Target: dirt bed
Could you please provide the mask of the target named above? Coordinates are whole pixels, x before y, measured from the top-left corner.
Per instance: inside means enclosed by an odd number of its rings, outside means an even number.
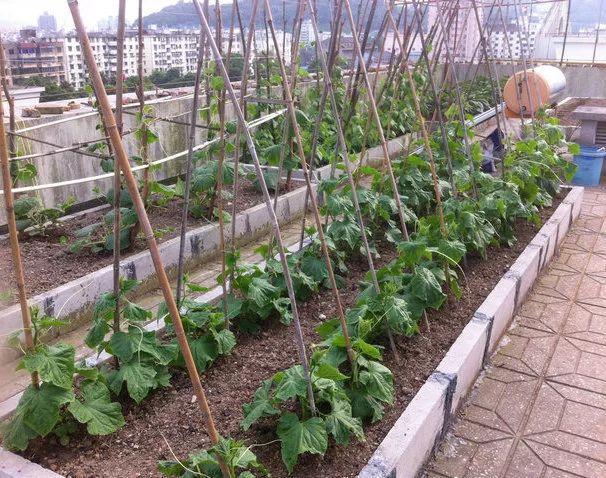
[[[61,224],[49,231],[46,236],[37,236],[20,240],[22,258],[24,266],[27,291],[30,297],[71,281],[112,263],[112,252],[95,254],[87,250],[77,253],[69,253],[69,244],[76,241],[75,232],[82,227],[101,221],[108,210],[85,214],[67,223]],[[158,238],[158,242],[164,242],[179,235],[183,200],[177,199],[164,206],[151,206],[148,210],[151,223],[155,231],[161,231],[162,235]],[[236,212],[241,212],[262,202],[262,196],[248,180],[242,180],[239,185],[236,203]],[[11,252],[8,239],[0,240],[0,277],[11,277],[13,268]],[[12,280],[0,286],[0,310],[16,302],[16,291],[7,287],[16,282]],[[138,237],[131,248],[123,252],[123,258],[147,249],[145,239]],[[196,219],[189,217],[188,231],[209,223],[208,219]],[[288,190],[283,184],[281,190],[282,194],[305,184],[294,180]],[[225,201],[223,207],[231,213],[232,203]]]
[[[170,388],[159,390],[138,406],[126,400],[122,406],[127,423],[118,433],[104,437],[74,436],[70,446],[61,446],[52,438],[32,442],[25,457],[66,476],[75,478],[96,477],[144,477],[161,476],[155,469],[159,459],[173,459],[173,451],[179,459],[210,444],[198,408],[192,400],[193,392],[186,374],[176,370]],[[477,256],[470,257],[464,267],[467,283],[460,301],[449,296],[442,309],[429,314],[430,331],[422,327],[421,334],[411,338],[397,338],[401,363],[398,367],[389,353],[385,353],[385,363],[394,373],[396,403],[387,409],[383,420],[365,427],[366,442],[352,442],[348,447],[338,447],[332,441],[325,456],[302,456],[292,476],[310,478],[355,477],[468,322],[481,303],[537,232],[537,228],[520,220],[516,226],[517,243],[511,248],[489,248],[486,261]],[[296,355],[292,329],[272,320],[258,336],[238,335],[238,344],[231,356],[219,359],[202,378],[220,433],[243,440],[248,444],[269,444],[254,447],[254,451],[275,478],[287,476],[280,457],[280,448],[271,428],[255,426],[245,433],[239,427],[242,404],[251,401],[258,385],[279,370],[294,364]],[[331,292],[325,290],[299,308],[306,342],[311,350],[313,344],[321,339],[313,330],[324,318],[333,316],[336,312]],[[362,257],[349,261],[350,272],[342,291],[344,306],[353,306],[357,296],[359,283],[367,269]],[[382,246],[378,267],[394,258],[395,252],[389,246]],[[542,220],[549,218],[559,201],[541,213]]]

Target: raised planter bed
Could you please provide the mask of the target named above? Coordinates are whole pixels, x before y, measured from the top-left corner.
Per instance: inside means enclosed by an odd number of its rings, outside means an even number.
[[[533,285],[541,270],[547,266],[573,223],[580,213],[584,188],[574,186],[562,202],[477,310],[437,367],[413,398],[357,477],[362,478],[404,478],[416,476],[440,439],[445,433],[461,402],[471,389],[477,377]]]
[[[295,471],[295,476],[355,476],[360,468],[360,457],[369,456],[377,443],[402,409],[397,405],[408,399],[404,396],[418,388],[414,375],[429,378],[400,417],[360,476],[414,476],[462,398],[473,382],[486,357],[496,342],[498,330],[504,330],[516,307],[523,300],[527,279],[536,277],[540,269],[546,265],[580,210],[583,189],[574,188],[534,238],[527,225],[524,242],[530,243],[479,308],[471,322],[465,316],[459,319],[463,325],[468,322],[435,372],[431,372],[424,363],[431,359],[418,354],[419,349],[431,348],[430,356],[439,357],[440,343],[453,340],[441,336],[442,321],[451,322],[450,315],[461,315],[447,305],[440,311],[430,314],[431,333],[404,340],[407,353],[402,357],[409,370],[394,371],[398,384],[395,406],[390,409],[384,420],[367,428],[367,442],[351,444],[348,448],[331,447],[324,458],[306,457]],[[87,462],[93,450],[101,455],[106,470],[119,470],[127,476],[141,459],[146,468],[139,471],[147,477],[155,465],[147,455],[157,455],[159,433],[164,433],[178,456],[206,445],[207,439],[202,427],[192,426],[196,419],[189,400],[187,378],[177,376],[174,383],[175,393],[169,389],[160,391],[139,407],[129,407],[125,412],[131,425],[111,437],[97,438],[87,445],[80,445],[77,436],[70,452],[55,454],[51,461],[57,464],[72,462],[85,476],[94,464]],[[209,388],[209,398],[222,418],[223,433],[237,434],[239,418],[233,407],[239,402],[248,401],[258,382],[256,374],[269,375],[275,367],[282,368],[294,359],[287,349],[291,339],[291,330],[274,324],[259,337],[243,338],[236,350],[236,358],[219,362],[205,373],[204,381]],[[313,342],[317,313],[333,313],[330,294],[324,291],[317,299],[303,305],[305,335]],[[274,447],[256,449],[275,476],[286,476],[279,468],[279,449]],[[251,363],[250,356],[268,346],[269,341],[285,345],[273,349],[272,357]],[[491,270],[490,263],[480,261],[479,276],[472,279],[473,296],[481,295],[476,289]],[[510,263],[514,256],[505,248],[493,252],[500,262]],[[168,424],[162,420],[164,406],[167,416],[177,417]],[[235,387],[233,382],[221,384],[224,379],[233,375],[239,385]],[[351,280],[355,281],[364,271],[356,270]],[[190,429],[184,436],[182,428],[190,423]],[[461,307],[470,311],[468,298]],[[239,438],[252,439],[250,434],[241,434]],[[499,308],[498,304],[507,304],[510,308]],[[53,473],[35,476],[58,476]],[[104,453],[111,453],[114,457],[106,457]],[[400,374],[411,374],[407,379]],[[186,437],[177,441],[175,436]],[[115,454],[120,449],[120,458]]]

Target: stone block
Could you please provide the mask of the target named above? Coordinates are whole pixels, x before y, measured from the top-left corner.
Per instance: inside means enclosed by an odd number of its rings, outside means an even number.
[[[488,321],[492,323],[489,346],[487,351],[492,351],[509,325],[512,319],[515,308],[515,303],[518,280],[514,277],[504,276],[497,284],[477,310],[474,316]]]
[[[381,443],[367,464],[358,475],[359,478],[414,478],[420,470],[431,451],[437,438],[441,435],[445,416],[444,408],[447,401],[447,393],[449,385],[446,381],[432,375],[417,393],[406,409]]]
[[[438,366],[436,370],[448,376],[456,376],[456,384],[452,398],[449,411],[451,415],[455,414],[461,400],[468,394],[484,364],[485,354],[490,336],[492,324],[489,320],[485,320],[475,317],[468,323]]]

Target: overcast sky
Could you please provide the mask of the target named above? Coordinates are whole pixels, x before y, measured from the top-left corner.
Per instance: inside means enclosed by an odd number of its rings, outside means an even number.
[[[36,25],[38,16],[46,11],[52,14],[56,17],[59,28],[72,29],[73,25],[70,13],[67,4],[67,0],[0,0],[0,26],[13,28],[29,25]],[[84,20],[88,28],[96,28],[98,21],[109,16],[117,16],[118,8],[118,0],[79,0],[80,9]],[[177,3],[177,0],[143,0],[144,15],[157,11],[165,6]],[[138,0],[126,0],[126,13],[127,19],[130,23],[137,18],[138,6]]]

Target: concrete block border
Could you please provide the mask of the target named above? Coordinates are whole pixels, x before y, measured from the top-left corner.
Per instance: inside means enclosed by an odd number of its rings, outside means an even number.
[[[580,187],[572,187],[562,202],[483,302],[435,370],[409,404],[359,474],[357,478],[415,478],[420,472],[425,462],[443,436],[462,401],[473,386],[474,382],[533,285],[541,270],[546,267],[580,212],[584,189]]]
[[[82,323],[91,307],[101,294],[112,289],[112,266],[109,265],[29,299],[30,306],[38,305],[46,314],[69,319],[74,326]],[[196,266],[210,259],[219,252],[219,225],[215,223],[205,225],[187,232],[185,252],[186,268]],[[252,241],[269,231],[270,227],[269,215],[265,205],[261,203],[238,214],[235,219],[236,224],[235,237],[237,243],[241,244]],[[137,292],[142,293],[157,287],[157,280],[149,251],[145,250],[121,260],[121,274],[126,277],[138,279],[143,282]],[[304,213],[306,187],[301,187],[279,197],[275,212],[281,225],[292,221]],[[7,337],[12,331],[22,328],[20,306],[16,304],[0,312],[0,337]],[[169,274],[175,274],[179,252],[179,238],[177,237],[160,244],[160,252],[165,268]],[[1,346],[0,351],[0,360],[14,358],[16,352]],[[226,228],[227,239],[230,239],[230,228]],[[69,327],[63,331],[69,331]]]

